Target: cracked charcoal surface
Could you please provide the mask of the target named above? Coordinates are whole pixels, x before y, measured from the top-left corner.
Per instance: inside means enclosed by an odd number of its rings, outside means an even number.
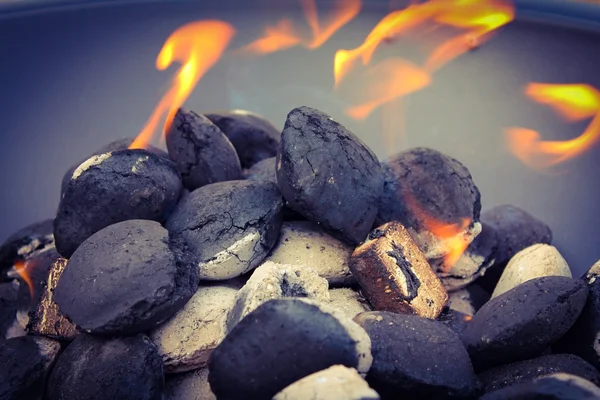
[[[559,276],[552,276],[530,280],[487,302],[473,317],[463,335],[463,340],[477,370],[482,370],[506,363],[518,361],[537,356],[569,330],[580,314],[586,301],[588,289],[583,281]]]
[[[480,400],[504,400],[508,399],[533,400],[541,399],[548,400],[596,400],[600,398],[600,388],[592,383],[582,378],[569,374],[559,373],[538,378],[530,382],[526,382],[507,387],[487,394],[481,397]]]
[[[589,294],[583,310],[580,316],[568,332],[553,346],[553,350],[557,352],[565,352],[575,354],[581,357],[593,365],[600,370],[600,344],[598,340],[600,333],[600,262],[596,262],[587,272],[584,279],[589,290]]]
[[[283,201],[277,186],[271,182],[257,181],[227,181],[204,186],[193,191],[180,202],[165,225],[170,233],[184,243],[188,251],[196,257],[201,279],[214,280],[230,279],[245,273],[258,266],[275,244],[281,230]]]
[[[455,159],[432,149],[419,147],[398,154],[383,164],[385,179],[383,194],[380,201],[375,226],[378,226],[390,221],[399,221],[408,228],[413,228],[417,232],[426,230],[416,213],[410,209],[410,195],[426,215],[445,223],[455,224],[463,218],[468,218],[473,222],[479,221],[481,206],[481,195],[469,171],[462,163]]]
[[[10,339],[0,346],[0,400],[13,400],[36,399],[41,398],[50,369],[60,350],[60,344],[50,339],[31,336],[25,336]]]
[[[143,333],[133,336],[110,339],[101,338],[85,335],[81,335],[73,341],[59,357],[49,379],[46,400],[103,400],[107,399],[122,400],[161,400],[164,386],[163,369],[161,359],[151,341]]]
[[[600,373],[590,364],[579,357],[569,354],[554,354],[505,365],[491,369],[479,374],[479,378],[484,388],[485,392],[491,392],[509,386],[523,382],[527,382],[539,377],[556,373],[566,373],[578,376],[592,382],[597,385],[600,384]]]
[[[405,277],[407,290],[407,295],[403,297],[403,299],[410,302],[412,300],[418,295],[418,291],[421,284],[420,280],[415,274],[410,263],[406,260],[403,249],[400,245],[395,242],[392,242],[392,246],[393,250],[387,252],[387,255],[393,258],[400,271]]]
[[[260,161],[247,170],[246,175],[246,179],[251,180],[256,180],[269,181],[277,184],[276,167],[276,157],[271,157]]]
[[[170,157],[176,164],[181,175],[185,188],[192,190],[205,185],[216,182],[241,179],[242,175],[241,166],[235,149],[229,140],[221,130],[206,117],[186,109],[179,109],[176,113],[172,126],[166,136],[166,143]]]
[[[62,179],[61,186],[61,198],[65,192],[71,179],[74,172],[80,164],[89,158],[96,155],[100,155],[105,153],[128,149],[127,148],[134,142],[134,138],[122,138],[114,141],[104,146],[91,154],[87,157],[71,167],[65,174]],[[162,150],[151,145],[149,145],[147,149],[150,152],[166,159],[170,159],[168,153]]]
[[[467,353],[458,336],[440,322],[412,315],[397,314],[389,312],[373,311],[357,315],[354,320],[366,330],[372,341],[373,364],[367,375],[367,381],[380,395],[382,399],[421,399],[425,398],[438,399],[471,398],[477,391],[476,377]]]
[[[337,317],[324,310],[324,306],[302,299],[279,299],[265,302],[240,321],[213,352],[209,361],[209,381],[216,398],[268,400],[284,388],[300,379],[313,373],[338,364],[354,368],[362,372],[370,366],[370,362],[366,365],[356,336],[352,334],[349,327]],[[360,340],[369,341],[368,336],[360,327],[348,320],[353,328],[363,333]]]
[[[383,171],[374,153],[359,139],[344,127],[322,112],[308,107],[300,107],[291,111],[287,117],[277,158],[277,180],[282,193],[292,208],[308,219],[319,223],[336,237],[349,243],[355,245],[364,240],[372,228],[383,187]]]
[[[36,251],[52,245],[54,241],[53,234],[53,219],[48,219],[31,224],[19,230],[6,239],[0,247],[0,282],[9,279],[5,276],[4,272],[11,268],[17,260],[27,259],[32,253]]]
[[[481,215],[482,224],[483,222],[496,231],[498,243],[497,247],[493,253],[494,263],[478,281],[486,290],[492,292],[502,273],[507,262],[518,252],[536,243],[551,244],[553,235],[549,226],[524,210],[514,206],[505,204],[494,207],[484,211]]]
[[[69,258],[81,243],[89,237],[103,228],[122,221],[137,219],[151,220],[161,222],[165,220],[179,199],[182,189],[181,177],[171,161],[144,150],[123,150],[100,156],[106,158],[88,167],[75,179],[71,179],[64,196],[61,200],[54,224],[54,233],[57,251],[64,257]]]
[[[70,258],[54,292],[54,299],[63,314],[83,330],[100,334],[126,334],[149,331],[173,315],[186,303],[196,290],[198,282],[198,273],[191,260],[170,241],[166,230],[158,222],[142,220],[130,220],[109,226],[88,238]]]
[[[242,168],[246,169],[251,167],[258,162],[264,159],[276,156],[281,134],[279,130],[272,125],[269,121],[259,115],[245,111],[239,110],[235,110],[228,112],[216,112],[203,114],[222,130],[236,149]]]

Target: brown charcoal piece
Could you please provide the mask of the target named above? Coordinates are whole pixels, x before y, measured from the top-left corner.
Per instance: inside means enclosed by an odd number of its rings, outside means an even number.
[[[75,325],[68,320],[60,311],[53,299],[54,290],[67,264],[67,260],[63,258],[59,258],[54,261],[50,269],[46,284],[44,290],[36,307],[32,312],[29,324],[27,328],[30,334],[40,335],[68,341],[73,340],[79,333]]]
[[[372,231],[365,242],[354,250],[350,260],[350,268],[362,289],[364,295],[373,306],[375,310],[414,314],[433,319],[438,317],[448,300],[448,295],[441,282],[429,265],[425,257],[404,226],[397,222],[390,222]]]
[[[279,130],[272,125],[269,121],[257,114],[242,110],[234,110],[227,112],[216,112],[203,114],[210,120],[221,129],[232,143],[236,150],[243,168],[247,169],[262,160],[276,155],[281,134]]]
[[[235,149],[229,140],[221,130],[206,117],[186,109],[179,109],[176,113],[173,123],[166,135],[166,143],[170,157],[175,163],[182,176],[184,187],[192,191],[199,187],[212,183],[231,180],[237,180],[242,178],[242,172],[240,162]]]
[[[16,261],[27,259],[33,252],[54,246],[53,225],[53,219],[49,219],[34,223],[23,228],[14,233],[4,241],[0,247],[0,281],[4,281],[12,279],[6,276],[4,272],[12,268]]]

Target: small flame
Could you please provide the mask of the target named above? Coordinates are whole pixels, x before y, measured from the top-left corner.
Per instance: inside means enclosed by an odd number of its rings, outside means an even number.
[[[428,73],[411,63],[399,58],[389,58],[367,70],[359,84],[361,87],[359,91],[363,94],[364,103],[351,107],[346,111],[349,116],[358,120],[364,120],[371,114],[374,109],[395,99],[416,91],[420,90],[431,83],[431,78]]]
[[[22,260],[18,260],[20,261],[15,262],[14,267],[13,265],[14,270],[18,275],[27,285],[29,289],[31,300],[32,298],[32,302],[34,298],[34,293],[35,291],[33,282],[30,275],[31,272],[30,269],[35,268],[34,263]]]
[[[542,141],[540,133],[534,130],[518,127],[510,128],[506,131],[509,150],[523,163],[534,169],[544,169],[566,161],[575,157],[590,149],[594,144],[600,141],[600,92],[591,86],[583,84],[552,84],[530,83],[524,92],[531,98],[539,103],[547,105],[551,107],[568,122],[575,122],[594,117],[582,135],[573,139],[564,141]]]
[[[464,321],[467,322],[471,321],[473,318],[473,317],[469,315],[465,315],[464,317]]]
[[[281,20],[276,26],[266,26],[264,36],[258,39],[241,49],[240,51],[263,55],[276,52],[300,45],[312,50],[316,49],[323,45],[338,30],[357,16],[361,7],[361,0],[333,0],[333,14],[328,23],[322,26],[319,21],[317,8],[315,0],[300,0],[307,22],[312,32],[312,39],[304,38],[293,25],[291,21],[286,19]]]
[[[156,66],[158,70],[166,70],[175,60],[182,65],[175,77],[170,88],[160,101],[145,126],[129,148],[133,149],[140,148],[147,148],[159,126],[160,121],[166,113],[166,117],[163,133],[169,130],[177,110],[181,107],[203,75],[218,62],[235,33],[234,28],[226,22],[211,20],[189,23],[179,28],[171,34],[164,44],[156,60]]]

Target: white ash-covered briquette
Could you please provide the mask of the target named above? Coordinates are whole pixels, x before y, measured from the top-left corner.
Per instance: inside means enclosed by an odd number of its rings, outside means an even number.
[[[557,373],[568,373],[585,379],[597,385],[600,384],[600,373],[590,364],[579,357],[571,354],[552,354],[504,365],[487,370],[478,375],[480,381],[485,392],[492,392],[501,389],[505,387],[532,380],[544,376]]]
[[[348,317],[353,318],[358,314],[363,312],[372,311],[372,307],[371,306],[361,293],[351,288],[334,288],[329,290],[330,304],[332,307],[336,308],[345,313]]]
[[[519,361],[538,356],[559,339],[570,329],[578,318],[585,304],[589,290],[583,281],[560,276],[550,276],[530,280],[487,302],[473,317],[463,334],[463,340],[477,372],[502,364]]]
[[[513,399],[534,400],[538,399],[551,400],[596,400],[600,398],[600,388],[587,380],[577,376],[565,373],[557,373],[537,378],[532,381],[517,384],[486,394],[479,399],[482,400],[502,400]]]
[[[469,356],[458,336],[440,322],[413,315],[374,311],[360,314],[353,319],[370,335],[372,343],[373,364],[367,375],[367,381],[379,394],[383,400],[394,399],[462,399],[473,398],[477,394],[478,384]]]
[[[406,229],[398,222],[390,222],[372,231],[365,242],[356,248],[350,259],[350,269],[357,280],[365,296],[375,310],[414,314],[433,319],[439,315],[447,303],[448,295],[440,280],[429,265],[423,254]]]
[[[49,377],[45,400],[93,400],[114,399],[143,400],[162,400],[164,385],[164,379],[162,361],[154,345],[145,334],[138,334],[133,336],[110,338],[103,338],[86,335],[79,336],[61,353]]]
[[[481,222],[481,231],[467,247],[463,253],[449,271],[438,271],[438,275],[449,292],[457,291],[467,287],[486,274],[487,270],[495,263],[495,254],[498,247],[498,241],[496,231],[484,222]]]
[[[20,283],[16,280],[0,284],[0,344],[13,337],[22,336],[26,334],[24,327],[17,318],[18,302],[18,294]]]
[[[379,400],[380,398],[377,392],[373,390],[354,368],[349,368],[342,365],[336,365],[312,374],[292,384],[274,396],[272,400],[303,400],[307,399],[316,400]]]
[[[173,162],[145,150],[122,150],[91,157],[80,165],[73,174],[66,191],[60,202],[58,212],[54,222],[54,234],[57,251],[64,257],[69,258],[81,243],[96,232],[112,224],[133,219],[141,219],[161,222],[166,219],[179,200],[182,190],[181,178]]]
[[[418,147],[399,153],[383,163],[385,179],[384,190],[380,201],[375,225],[378,226],[391,221],[398,221],[406,227],[434,269],[453,275],[453,269],[442,265],[445,256],[450,253],[459,241],[469,244],[482,231],[479,221],[481,206],[481,195],[468,169],[457,160],[436,150],[423,147]],[[443,235],[435,228],[440,226],[449,227]]]
[[[192,371],[180,374],[167,376],[164,393],[164,400],[217,400],[214,394],[211,390],[208,380],[208,368],[201,368]]]
[[[274,183],[262,181],[243,181],[239,180],[215,183],[198,188],[181,200],[165,225],[172,236],[181,241],[196,259],[200,278],[206,280],[221,280],[230,279],[246,273],[258,266],[267,255],[277,241],[282,222],[283,197]]]
[[[204,113],[204,115],[223,131],[235,148],[241,163],[242,168],[247,169],[251,167],[258,162],[269,157],[274,157],[277,153],[281,132],[276,128],[267,120],[258,114],[243,110],[230,110],[232,111]]]
[[[6,272],[14,266],[17,261],[28,259],[30,255],[37,251],[54,248],[53,223],[54,219],[49,219],[31,224],[17,231],[7,238],[0,246],[0,281],[11,280],[6,276]]]
[[[372,227],[383,188],[383,171],[375,154],[357,137],[343,126],[321,111],[307,107],[300,107],[294,109],[288,114],[282,134],[280,147],[277,156],[276,172],[278,184],[284,197],[292,208],[309,220],[320,224],[333,235],[351,245],[356,245],[365,239]]]
[[[67,265],[67,260],[63,258],[58,258],[52,263],[38,303],[30,314],[29,324],[27,325],[27,329],[30,334],[39,335],[50,337],[58,340],[67,341],[73,340],[79,333],[75,325],[62,314],[54,301],[54,291]]]
[[[490,294],[485,290],[475,283],[457,291],[451,292],[449,294],[449,299],[448,306],[450,308],[468,315],[474,315],[486,302],[490,300]]]
[[[133,138],[122,138],[111,142],[97,150],[81,161],[69,168],[62,179],[61,186],[61,199],[64,194],[75,170],[84,162],[91,157],[111,152],[128,149],[135,139]],[[151,145],[147,145],[146,150],[150,152],[166,159],[170,159],[167,152]]]
[[[238,180],[242,178],[242,172],[240,162],[235,149],[225,134],[207,118],[190,110],[180,108],[176,113],[171,127],[166,133],[166,144],[170,157],[175,163],[182,177],[183,185],[191,191],[199,187],[212,183],[231,180]]]
[[[62,313],[80,329],[89,333],[106,334],[128,334],[147,331],[154,328],[176,313],[194,294],[198,286],[198,272],[193,261],[170,239],[167,231],[158,222],[145,220],[129,220],[106,227],[85,240],[69,260],[54,292],[54,300]]]
[[[571,353],[580,356],[600,370],[600,345],[599,341],[600,335],[600,261],[598,261],[588,270],[582,280],[585,282],[589,292],[586,303],[578,319],[568,332],[553,346],[553,351]]]
[[[496,232],[497,243],[497,247],[494,252],[493,257],[494,261],[482,277],[478,279],[478,283],[487,290],[491,292],[493,291],[508,261],[518,252],[534,244],[551,244],[553,236],[552,232],[549,226],[545,223],[526,211],[513,205],[504,204],[485,210],[481,213],[481,219],[482,223],[488,226]]]
[[[343,365],[350,368],[354,368],[361,374],[367,374],[372,362],[370,338],[364,330],[343,313],[323,303],[308,299],[294,298],[271,300],[261,305],[238,323],[211,355],[209,362],[209,383],[214,394],[219,398],[234,400],[239,399],[268,400],[289,385],[311,374],[335,365]]]
[[[61,347],[58,342],[47,338],[30,336],[23,336],[10,339],[0,345],[0,400],[14,400],[37,399],[42,398],[48,376]]]
[[[234,301],[238,288],[226,285],[224,281],[200,286],[190,300],[172,317],[149,334],[151,340],[155,343],[164,363],[165,373],[179,373],[203,367],[207,364],[210,354],[220,343],[226,335],[226,318],[228,313],[234,305]]]
[[[247,282],[236,294],[233,307],[229,311],[227,317],[227,330],[231,331],[236,324],[260,305],[270,300],[288,297],[302,297],[326,302],[330,300],[327,281],[308,266],[280,264],[271,261],[267,261],[255,269],[252,275]]]
[[[526,281],[539,277],[550,276],[563,276],[571,278],[572,276],[569,266],[556,247],[545,244],[536,244],[523,249],[512,257],[506,266],[493,292],[491,297],[494,298]]]
[[[283,264],[306,265],[315,270],[321,277],[326,278],[331,287],[337,287],[352,286],[356,284],[356,280],[350,271],[349,266],[350,257],[354,248],[327,233],[322,227],[312,221],[287,221],[282,224],[279,238],[275,246],[265,260],[271,261]]]
[[[271,157],[262,160],[258,162],[248,169],[245,174],[245,178],[249,180],[256,180],[269,181],[277,184],[276,167],[276,157]]]

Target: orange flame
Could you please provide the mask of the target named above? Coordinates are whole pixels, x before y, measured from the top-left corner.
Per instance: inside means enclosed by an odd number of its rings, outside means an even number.
[[[506,131],[509,149],[520,161],[532,168],[537,169],[547,168],[563,162],[575,157],[586,151],[600,140],[600,92],[591,86],[583,84],[550,84],[532,83],[527,86],[525,93],[531,98],[539,103],[549,105],[568,122],[574,122],[593,117],[583,134],[573,139],[564,141],[543,141],[539,132],[532,130],[518,127],[510,128]]]
[[[365,103],[348,108],[346,111],[348,115],[358,120],[363,120],[367,118],[374,109],[397,98],[419,90],[430,84],[431,78],[428,73],[411,63],[399,58],[389,58],[367,70],[359,84],[361,87],[360,92],[364,95]]]
[[[33,302],[34,296],[34,286],[33,282],[31,278],[29,269],[34,267],[33,263],[27,261],[19,260],[13,266],[15,271],[19,276],[27,285],[29,289],[30,295]]]
[[[175,61],[180,62],[182,66],[175,77],[170,88],[160,101],[145,126],[129,148],[147,148],[155,133],[165,112],[166,116],[163,133],[169,130],[176,112],[185,101],[200,79],[212,66],[218,62],[235,33],[234,27],[225,22],[213,20],[206,20],[187,24],[179,28],[170,35],[163,46],[156,60],[156,66],[158,70],[164,71]]]
[[[251,43],[242,49],[242,51],[257,54],[267,54],[287,49],[298,45],[302,45],[307,48],[313,50],[320,47],[323,44],[342,27],[358,15],[361,7],[361,0],[333,0],[333,14],[328,23],[322,26],[319,21],[317,8],[315,0],[300,0],[307,22],[312,32],[312,39],[303,38],[301,34],[297,32],[291,21],[285,19],[281,21],[275,26],[270,26],[265,28],[264,36]]]

